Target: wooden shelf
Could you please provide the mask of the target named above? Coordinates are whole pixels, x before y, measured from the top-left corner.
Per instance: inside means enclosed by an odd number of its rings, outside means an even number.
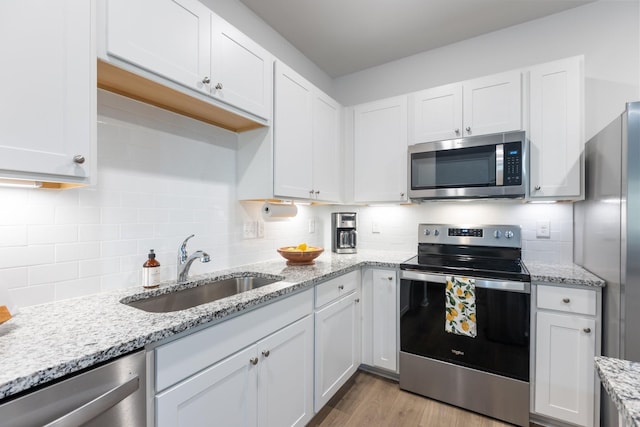
[[[215,105],[211,104],[128,71],[98,59],[97,70],[97,87],[112,92],[173,112],[235,132],[242,132],[264,127],[264,125]]]

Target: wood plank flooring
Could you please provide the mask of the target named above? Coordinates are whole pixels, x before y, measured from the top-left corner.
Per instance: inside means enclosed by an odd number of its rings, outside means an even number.
[[[361,426],[372,427],[402,427],[406,426],[417,427],[508,427],[508,424],[410,393],[400,390],[397,383],[359,370],[321,411],[312,420],[307,426],[312,427],[357,427]]]

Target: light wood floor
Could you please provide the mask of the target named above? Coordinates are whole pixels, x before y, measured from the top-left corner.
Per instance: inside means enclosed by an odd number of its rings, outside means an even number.
[[[358,426],[375,427],[402,427],[406,426],[417,427],[505,427],[511,425],[401,390],[397,383],[365,372],[359,371],[314,418],[307,426],[314,427],[354,427]]]

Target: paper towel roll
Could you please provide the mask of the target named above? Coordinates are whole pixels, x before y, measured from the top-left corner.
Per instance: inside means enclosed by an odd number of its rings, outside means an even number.
[[[292,203],[279,203],[265,202],[262,208],[262,215],[265,220],[269,220],[295,217],[297,214],[297,206]]]

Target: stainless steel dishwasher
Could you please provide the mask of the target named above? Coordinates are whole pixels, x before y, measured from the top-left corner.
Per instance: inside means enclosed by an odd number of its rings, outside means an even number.
[[[119,426],[136,427],[146,426],[146,378],[145,351],[138,351],[66,379],[11,400],[0,405],[0,416],[2,427],[31,427],[35,426],[62,427],[74,426],[111,427]]]

